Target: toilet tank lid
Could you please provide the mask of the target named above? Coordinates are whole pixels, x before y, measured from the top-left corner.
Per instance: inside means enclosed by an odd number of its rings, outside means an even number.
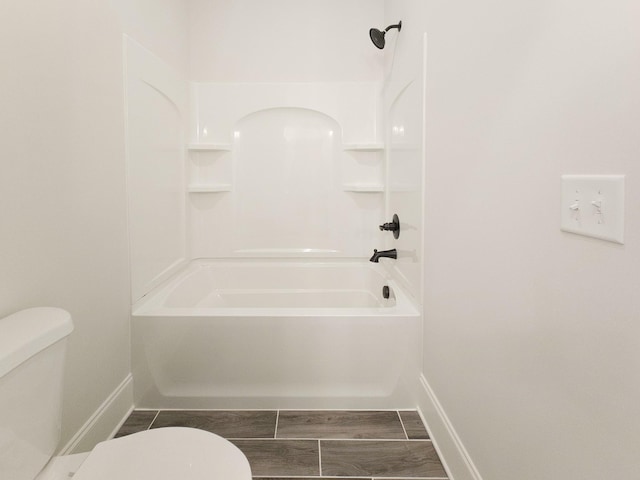
[[[63,309],[51,307],[37,307],[23,310],[0,319],[0,378],[7,374],[19,365],[46,348],[70,334],[73,329],[73,325],[70,314]]]

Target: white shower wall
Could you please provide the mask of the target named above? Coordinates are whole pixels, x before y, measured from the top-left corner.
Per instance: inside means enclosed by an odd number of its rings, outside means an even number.
[[[383,56],[371,46],[366,31],[383,20],[383,1],[358,0],[318,2],[279,0],[270,2],[190,0],[190,77],[192,81],[190,143],[195,144],[188,156],[190,236],[192,257],[263,256],[367,256],[382,245],[377,226],[384,219],[384,157],[380,98]],[[324,149],[308,140],[310,136],[333,135]],[[249,136],[239,128],[240,122],[255,122],[255,135]],[[309,123],[324,117],[332,126]],[[204,144],[214,144],[210,150],[197,149]],[[274,122],[282,124],[274,130]]]
[[[187,82],[173,68],[126,35],[124,41],[126,70],[127,166],[132,297],[134,303],[152,288],[172,274],[187,260],[185,183],[184,146],[184,126],[187,115]]]
[[[402,34],[388,42],[386,57],[389,64],[384,85],[385,142],[387,159],[386,178],[386,210],[389,218],[394,214],[399,215],[401,227],[399,239],[394,239],[391,235],[386,235],[386,247],[398,249],[398,260],[391,265],[395,275],[411,293],[417,301],[421,303],[422,291],[423,226],[424,130],[423,124],[424,102],[424,71],[425,63],[423,33],[409,22],[409,28],[403,28]],[[397,57],[405,56],[410,52],[410,62],[403,64]]]
[[[260,2],[202,2],[194,0],[186,3],[189,13],[191,80],[206,80],[192,84],[189,107],[185,109],[176,95],[182,74],[174,52],[138,16],[150,7],[141,4],[122,12],[123,23],[140,47],[128,52],[127,82],[129,91],[128,158],[133,301],[138,299],[182,264],[185,258],[215,257],[288,256],[369,257],[374,248],[383,248],[385,237],[376,227],[385,220],[384,204],[386,175],[381,88],[383,54],[372,46],[365,32],[382,22],[382,2],[312,2],[302,7],[296,1]],[[173,27],[169,33],[181,46],[183,29]],[[175,1],[165,0],[163,12],[178,9]],[[164,13],[151,24],[163,24]],[[182,15],[177,16],[178,25],[184,27]],[[261,64],[268,52],[268,65]]]
[[[383,219],[384,151],[381,139],[380,84],[375,82],[327,83],[200,83],[191,85],[191,138],[188,160],[191,253],[194,258],[209,257],[286,256],[364,257],[371,254],[381,240],[377,225]]]

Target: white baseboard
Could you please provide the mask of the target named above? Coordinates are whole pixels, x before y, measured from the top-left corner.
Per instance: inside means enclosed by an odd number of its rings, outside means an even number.
[[[89,451],[93,449],[97,443],[112,438],[115,433],[127,417],[133,408],[133,385],[132,376],[130,373],[123,381],[109,396],[72,438],[60,451],[59,455],[66,455]]]
[[[424,376],[420,374],[418,393],[418,408],[431,434],[434,445],[451,480],[483,480],[437,398]]]

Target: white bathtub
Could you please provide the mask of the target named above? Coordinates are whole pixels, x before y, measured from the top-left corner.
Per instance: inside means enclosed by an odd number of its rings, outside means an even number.
[[[133,365],[136,406],[142,408],[411,408],[415,405],[407,387],[417,379],[419,351],[419,313],[399,286],[388,278],[383,267],[366,261],[251,260],[199,260],[143,298],[133,309]],[[391,297],[384,300],[382,292],[383,285],[390,285]]]

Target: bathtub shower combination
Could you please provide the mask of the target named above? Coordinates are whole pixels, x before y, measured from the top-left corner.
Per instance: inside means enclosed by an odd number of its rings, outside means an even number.
[[[379,231],[379,224],[397,212],[403,220],[410,210],[406,205],[420,203],[419,170],[406,176],[391,176],[381,123],[382,85],[376,82],[276,83],[188,83],[144,48],[127,38],[128,180],[133,311],[132,344],[135,405],[140,408],[414,408],[416,402],[410,392],[419,375],[420,320],[409,294],[419,291],[419,236],[410,215],[402,230]],[[414,130],[397,127],[389,143],[406,172],[418,156],[410,148],[422,142],[410,136]],[[393,101],[391,120],[403,127],[409,119]],[[186,117],[190,124],[187,144],[182,133]],[[399,96],[411,91],[398,84]],[[381,31],[375,39],[381,45]]]
[[[392,406],[409,406],[407,375],[417,370],[414,341],[419,337],[418,313],[400,287],[388,279],[382,266],[363,261],[253,260],[199,260],[192,263],[179,274],[144,298],[134,308],[133,335],[137,406],[143,408],[380,408]],[[390,286],[389,299],[382,298],[384,285]]]

